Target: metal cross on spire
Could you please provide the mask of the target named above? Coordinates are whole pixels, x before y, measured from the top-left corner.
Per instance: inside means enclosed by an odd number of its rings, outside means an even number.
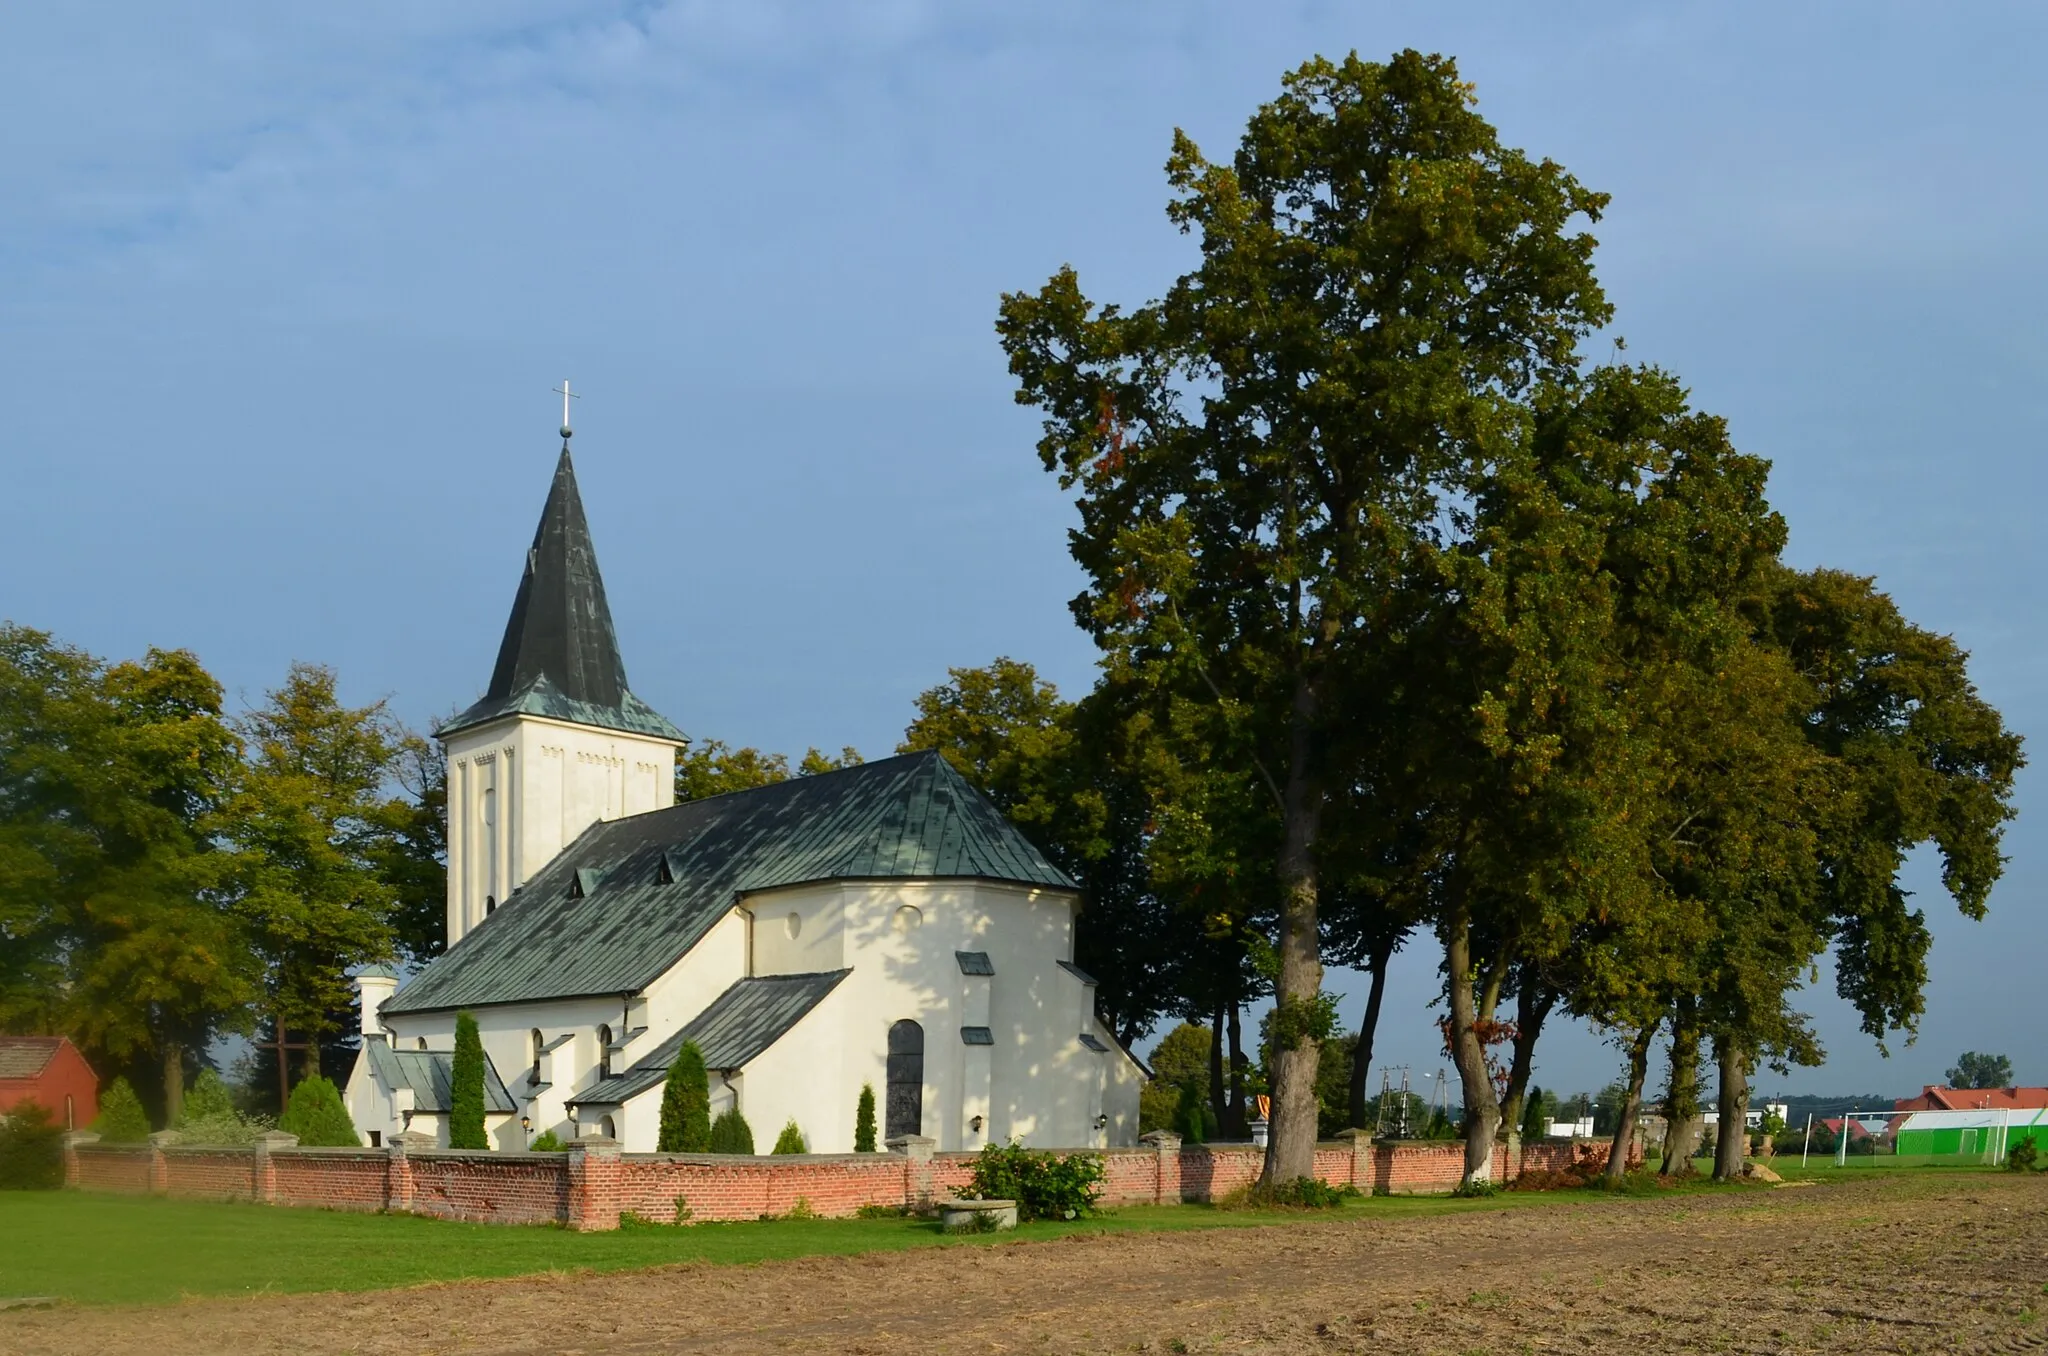
[[[565,441],[571,437],[570,400],[581,396],[572,394],[569,380],[565,378],[561,386],[555,389],[555,393],[560,394],[563,398],[563,415],[561,429],[561,435]]]

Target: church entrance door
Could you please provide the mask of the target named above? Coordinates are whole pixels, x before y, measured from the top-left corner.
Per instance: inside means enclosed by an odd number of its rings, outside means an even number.
[[[923,1079],[924,1033],[920,1023],[906,1019],[895,1022],[889,1030],[888,1041],[885,1137],[921,1134]]]

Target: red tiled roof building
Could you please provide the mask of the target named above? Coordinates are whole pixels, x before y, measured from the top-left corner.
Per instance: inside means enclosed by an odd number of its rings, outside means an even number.
[[[2048,1087],[2030,1087],[1959,1089],[1927,1084],[1920,1095],[1896,1101],[1895,1109],[1899,1111],[1943,1111],[2048,1109]]]
[[[62,1037],[0,1036],[0,1115],[7,1115],[19,1102],[34,1100],[50,1112],[55,1123],[68,1129],[83,1129],[98,1117],[97,1078],[88,1064],[68,1039]]]

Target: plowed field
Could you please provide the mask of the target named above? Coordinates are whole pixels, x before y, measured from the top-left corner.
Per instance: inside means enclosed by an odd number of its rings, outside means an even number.
[[[545,1353],[1019,1352],[1522,1353],[1809,1352],[2048,1352],[2048,1176],[1985,1175],[1832,1182],[1807,1188],[1619,1199],[1596,1198],[1549,1208],[1387,1221],[1355,1208],[1345,1220],[1253,1229],[1105,1237],[726,1267],[692,1266],[600,1277],[551,1276],[359,1294],[201,1300],[160,1308],[66,1309],[0,1313],[0,1350],[28,1353],[355,1353],[396,1356],[443,1352]]]

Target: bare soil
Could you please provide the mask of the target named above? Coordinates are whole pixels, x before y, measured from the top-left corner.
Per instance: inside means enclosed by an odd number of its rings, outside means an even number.
[[[1377,1221],[1363,1208],[1344,1219],[1268,1228],[1119,1236],[728,1267],[693,1266],[602,1277],[537,1277],[383,1292],[202,1300],[161,1308],[35,1310],[0,1313],[0,1351],[28,1353],[359,1353],[370,1356],[450,1352],[535,1353],[916,1353],[1245,1352],[1273,1353],[1768,1352],[2048,1352],[2048,1175],[1889,1178],[1788,1189],[1616,1199],[1452,1216]]]

